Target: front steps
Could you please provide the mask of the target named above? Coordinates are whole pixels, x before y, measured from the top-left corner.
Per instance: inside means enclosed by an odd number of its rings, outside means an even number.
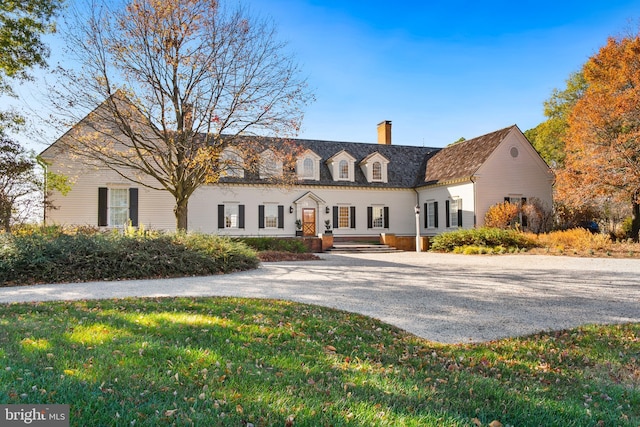
[[[394,248],[387,245],[379,244],[375,244],[363,242],[339,242],[334,244],[332,248],[326,251],[327,252],[333,254],[365,253],[391,253],[400,252]]]

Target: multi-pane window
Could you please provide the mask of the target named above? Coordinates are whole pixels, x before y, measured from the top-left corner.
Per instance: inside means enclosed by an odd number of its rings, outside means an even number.
[[[458,199],[454,199],[449,201],[449,226],[452,227],[457,227],[462,225],[458,223],[459,214],[458,216],[459,205],[459,201]]]
[[[265,209],[264,224],[265,228],[278,228],[278,205],[274,204],[266,204]]]
[[[373,211],[372,209],[373,214],[372,219],[372,227],[375,228],[384,228],[384,207],[380,206],[373,206]]]
[[[374,162],[372,166],[372,180],[375,181],[381,181],[382,179],[382,164],[379,162]]]
[[[349,164],[347,160],[341,160],[339,163],[339,179],[348,179],[349,177]]]
[[[239,215],[239,205],[235,204],[228,204],[224,206],[224,214],[225,228],[239,228],[239,221],[238,223]]]
[[[427,228],[436,228],[437,226],[437,217],[436,219],[437,211],[436,212],[437,203],[435,202],[427,202],[426,205],[426,210]]]
[[[109,190],[109,225],[112,227],[121,227],[125,226],[129,218],[129,189],[125,188],[113,188]]]
[[[509,203],[518,207],[518,215],[513,220],[511,225],[514,226],[517,224],[525,225],[526,220],[523,216],[522,207],[526,199],[522,197],[518,196],[508,196],[510,197],[505,197],[505,201],[508,201]]]
[[[314,160],[310,158],[305,158],[304,162],[303,163],[303,177],[309,179],[315,178],[314,177]]]
[[[351,224],[350,215],[350,206],[339,206],[338,209],[338,227],[341,228],[349,228]]]

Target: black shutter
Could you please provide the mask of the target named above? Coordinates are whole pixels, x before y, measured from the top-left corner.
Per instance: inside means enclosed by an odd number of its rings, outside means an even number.
[[[439,215],[438,208],[438,201],[434,202],[434,227],[437,228],[438,228],[438,219]]]
[[[367,206],[367,226],[369,229],[373,228],[373,209],[370,205],[368,208]]]
[[[245,205],[240,204],[239,207],[238,214],[239,212],[238,226],[240,229],[244,229],[245,227]]]
[[[527,217],[524,213],[524,210],[522,213],[522,225],[523,227],[527,227],[528,225],[528,221]],[[524,208],[527,199],[523,197],[522,200],[522,208]]]
[[[138,225],[138,188],[129,188],[129,217],[132,226],[137,227]]]
[[[282,205],[278,205],[278,228],[280,229],[284,229],[284,206]]]
[[[446,227],[448,228],[451,226],[450,221],[450,201],[448,200],[446,200],[445,205],[445,213]]]
[[[98,190],[98,226],[108,226],[107,205],[108,189],[105,187],[100,187]]]
[[[225,207],[223,204],[219,204],[218,207],[218,229],[224,229],[225,227]]]
[[[384,228],[388,229],[389,227],[389,207],[384,206]]]
[[[350,228],[355,229],[356,227],[356,208],[355,206],[351,206],[350,209]]]
[[[458,222],[457,226],[460,227],[462,227],[463,210],[462,209],[462,199],[458,199],[457,202],[457,209],[458,207],[457,216]]]
[[[333,206],[333,227],[334,229],[338,229],[339,227],[339,207],[337,206]]]
[[[428,204],[426,203],[425,202],[423,207],[424,223],[424,228],[428,228]]]
[[[259,228],[261,229],[265,228],[265,206],[263,205],[259,205]]]

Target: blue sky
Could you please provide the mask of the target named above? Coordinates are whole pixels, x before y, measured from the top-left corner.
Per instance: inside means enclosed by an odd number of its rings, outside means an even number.
[[[630,29],[635,31],[640,13],[640,1],[605,0],[595,1],[512,1],[479,1],[445,0],[427,1],[249,0],[252,11],[272,17],[278,26],[280,35],[289,42],[316,93],[317,101],[307,109],[301,135],[305,138],[363,142],[376,142],[376,125],[383,120],[393,121],[393,144],[444,146],[462,137],[469,138],[516,124],[524,131],[544,121],[542,104],[554,88],[562,88],[570,73],[577,70],[612,35],[618,35]]]
[[[279,30],[280,37],[288,42],[316,95],[316,102],[307,108],[300,138],[363,142],[376,142],[376,125],[383,120],[393,121],[393,144],[442,147],[462,137],[470,138],[515,124],[525,131],[544,121],[542,104],[554,88],[562,88],[568,75],[577,69],[606,42],[607,37],[637,30],[640,16],[640,0],[560,1],[488,1],[439,0],[382,2],[377,0],[243,0],[253,13],[272,18]],[[25,97],[36,96],[29,104],[38,104],[37,91],[24,84],[17,92]],[[58,49],[52,49],[51,65],[61,60]]]

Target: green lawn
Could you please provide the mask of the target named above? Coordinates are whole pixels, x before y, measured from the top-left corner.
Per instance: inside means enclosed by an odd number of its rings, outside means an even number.
[[[475,345],[442,345],[423,340],[364,316],[307,305],[275,301],[222,298],[170,299],[139,299],[0,305],[0,403],[59,403],[71,405],[71,426],[195,425],[200,426],[384,426],[497,426],[499,421],[503,426],[640,426],[640,325],[597,326]]]

